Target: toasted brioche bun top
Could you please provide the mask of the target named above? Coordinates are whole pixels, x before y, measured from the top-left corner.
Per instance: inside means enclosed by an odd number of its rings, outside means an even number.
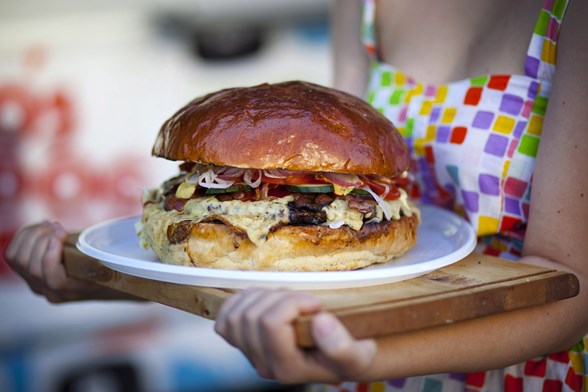
[[[153,150],[153,155],[173,160],[258,169],[284,169],[300,171],[322,171],[353,174],[373,174],[387,176],[395,176],[409,169],[409,154],[404,140],[392,123],[365,101],[344,92],[305,82],[293,81],[275,84],[264,84],[252,87],[226,89],[194,99],[164,123],[157,137]]]

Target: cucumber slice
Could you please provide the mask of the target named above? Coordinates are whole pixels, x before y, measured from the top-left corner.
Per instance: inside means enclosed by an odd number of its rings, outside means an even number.
[[[372,195],[369,192],[363,189],[355,188],[350,192],[351,194],[360,195]]]
[[[206,189],[205,194],[209,195],[218,194],[231,193],[235,192],[248,190],[252,188],[249,185],[239,184],[238,185],[234,185],[224,189],[212,188],[210,188]]]
[[[286,185],[286,189],[291,192],[304,193],[330,193],[334,191],[333,185],[328,184],[306,184],[304,185]]]

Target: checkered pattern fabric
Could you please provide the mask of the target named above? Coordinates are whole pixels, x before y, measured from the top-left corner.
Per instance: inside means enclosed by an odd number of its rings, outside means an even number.
[[[419,181],[420,197],[427,202],[463,210],[480,235],[509,232],[526,222],[529,208],[530,183],[541,132],[543,119],[551,84],[525,75],[487,75],[440,85],[426,85],[385,64],[374,62],[368,101],[396,124],[412,150]]]
[[[392,121],[403,135],[411,149],[417,181],[415,196],[426,202],[453,209],[468,219],[476,229],[480,239],[477,251],[515,260],[520,257],[529,210],[531,182],[552,80],[555,70],[557,37],[568,0],[546,0],[538,18],[527,53],[524,75],[484,75],[441,85],[424,84],[390,65],[378,61],[374,30],[376,0],[364,0],[363,36],[364,46],[373,59],[367,100]],[[444,391],[582,391],[586,383],[585,363],[588,356],[583,341],[568,351],[539,358],[504,369],[468,374],[451,374],[409,378],[368,384],[359,383],[313,386],[312,391]]]

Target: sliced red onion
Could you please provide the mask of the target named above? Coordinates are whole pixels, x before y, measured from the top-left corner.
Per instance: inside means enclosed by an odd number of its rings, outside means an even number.
[[[385,199],[387,195],[388,195],[392,188],[391,189],[392,180],[389,178],[381,176],[361,176],[362,181],[369,186],[369,184],[374,184],[384,188],[385,189],[383,193],[379,195],[381,198]]]
[[[366,186],[361,188],[361,189],[365,190],[371,194],[382,210],[387,220],[391,220],[391,214],[386,204],[383,199],[367,186]]]
[[[379,186],[384,188],[384,192],[379,195],[384,200],[389,193],[391,189],[390,185],[386,183],[382,182],[371,181],[372,184]],[[370,183],[370,182],[368,182],[368,187]]]
[[[360,178],[356,175],[351,174],[335,173],[325,172],[324,175],[328,180],[337,185],[345,187],[352,187],[357,188],[362,187],[363,183]]]
[[[201,181],[197,185],[207,188],[220,189],[226,189],[233,185],[234,182],[226,181],[221,182],[223,183],[209,183]]]
[[[210,169],[198,176],[198,185],[208,188],[220,189],[224,189],[228,188],[233,185],[235,181],[224,180],[220,178],[216,175],[212,169]]]
[[[287,176],[287,174],[283,171],[285,170],[277,169],[273,169],[271,170],[263,170],[263,174],[267,177],[272,178],[278,178],[276,179],[286,178]]]
[[[243,176],[243,179],[245,183],[253,188],[254,188],[258,187],[261,183],[262,176],[260,170],[246,170]],[[252,179],[254,171],[255,172],[257,172],[258,176],[257,180],[253,181]]]
[[[242,176],[246,170],[247,169],[233,167],[229,166],[223,166],[217,172],[218,175],[222,175],[224,177],[234,178],[236,179]]]

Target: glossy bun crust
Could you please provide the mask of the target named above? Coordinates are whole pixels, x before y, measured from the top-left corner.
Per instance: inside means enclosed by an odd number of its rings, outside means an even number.
[[[344,92],[304,82],[293,81],[275,84],[264,84],[252,87],[226,89],[197,98],[189,103],[163,124],[153,148],[153,155],[173,160],[188,161],[245,168],[266,169],[277,168],[306,171],[323,171],[356,174],[373,174],[387,176],[395,176],[409,169],[409,154],[403,139],[391,122],[363,100]]]

